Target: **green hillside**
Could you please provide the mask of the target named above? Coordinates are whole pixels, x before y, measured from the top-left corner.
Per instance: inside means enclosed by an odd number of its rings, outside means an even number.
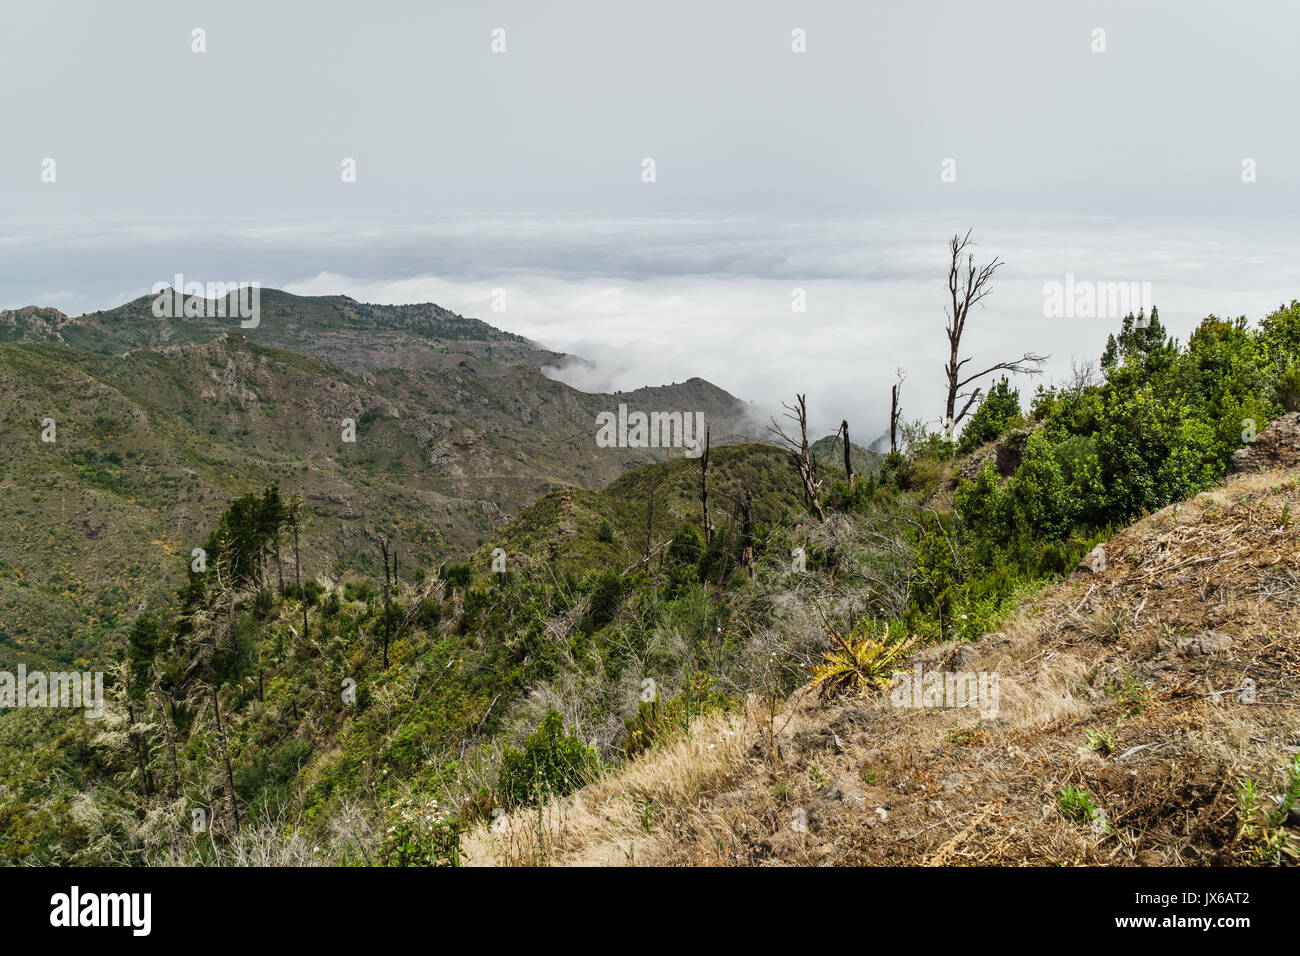
[[[746,410],[734,397],[700,380],[609,396],[578,392],[525,363],[498,368],[492,376],[461,367],[395,368],[348,371],[319,358],[266,347],[239,333],[224,333],[207,342],[103,354],[53,342],[0,344],[0,649],[25,661],[87,662],[140,612],[161,609],[210,524],[233,497],[276,480],[286,496],[298,494],[305,500],[302,551],[313,572],[337,579],[350,572],[365,572],[379,561],[375,534],[386,535],[403,554],[402,574],[430,567],[474,548],[522,508],[560,484],[599,489],[628,468],[682,452],[670,449],[599,448],[594,441],[595,415],[629,402],[633,407],[694,409],[704,412],[718,434],[744,435]],[[54,421],[54,442],[42,441],[45,419]],[[345,418],[355,424],[355,442],[344,441]]]
[[[684,526],[702,527],[700,460],[680,459],[631,470],[597,493],[572,486],[554,489],[495,533],[473,556],[476,570],[488,568],[495,547],[508,551],[508,567],[518,563],[523,568],[545,568],[546,573],[580,572],[592,568],[627,568],[645,556],[648,539],[651,552],[660,548]],[[748,491],[752,499],[751,521],[762,530],[800,511],[803,491],[790,453],[769,445],[745,444],[713,448],[710,455],[709,492],[711,521],[723,536],[737,536],[741,496]]]

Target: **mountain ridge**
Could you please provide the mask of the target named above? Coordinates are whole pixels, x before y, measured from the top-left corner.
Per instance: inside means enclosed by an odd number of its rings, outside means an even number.
[[[373,533],[385,533],[407,556],[408,568],[431,567],[470,551],[527,505],[560,486],[599,489],[630,468],[682,454],[678,449],[596,447],[596,415],[620,405],[701,411],[712,424],[715,445],[751,438],[755,430],[745,403],[701,378],[614,394],[580,392],[541,371],[556,355],[473,319],[451,328],[482,336],[435,361],[371,366],[398,353],[406,329],[348,369],[330,359],[357,331],[351,317],[341,339],[306,353],[265,343],[267,327],[172,335],[166,342],[119,347],[147,340],[176,320],[156,320],[140,298],[94,326],[37,306],[0,313],[0,328],[26,335],[26,340],[0,342],[0,496],[7,533],[0,545],[0,644],[30,660],[87,661],[128,623],[130,609],[153,608],[174,590],[189,552],[231,498],[278,481],[285,495],[301,493],[308,508],[302,545],[314,571],[333,577],[367,572],[375,562]],[[443,314],[395,307],[389,315],[419,326]],[[41,441],[41,422],[55,421],[55,442]],[[285,321],[273,338],[301,340]],[[345,419],[354,423],[356,442],[344,440]],[[343,297],[322,297],[330,311]],[[272,314],[282,300],[268,296]]]

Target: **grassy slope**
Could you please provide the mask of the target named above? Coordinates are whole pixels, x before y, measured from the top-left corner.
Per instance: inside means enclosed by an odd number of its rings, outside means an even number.
[[[758,710],[702,718],[688,735],[649,753],[569,799],[472,831],[465,843],[471,863],[628,864],[1205,864],[1243,861],[1246,850],[1236,839],[1236,786],[1241,777],[1254,778],[1266,793],[1277,793],[1280,767],[1300,749],[1300,614],[1294,600],[1300,529],[1290,517],[1300,508],[1300,482],[1293,472],[1235,478],[1220,488],[1144,519],[1111,539],[1104,573],[1080,572],[1026,604],[1004,630],[972,644],[931,646],[916,656],[928,670],[998,672],[1001,706],[988,719],[969,709],[897,709],[879,691],[825,701],[806,693],[793,696],[776,721],[776,741],[767,736],[771,724]],[[1056,795],[1068,785],[1089,789],[1114,830],[1107,835],[1063,816]],[[1114,750],[1107,755],[1090,748],[1086,730],[1110,732]],[[797,833],[790,823],[798,808],[807,816],[807,833]],[[1254,702],[1232,691],[1253,680]],[[654,809],[647,830],[646,799]]]

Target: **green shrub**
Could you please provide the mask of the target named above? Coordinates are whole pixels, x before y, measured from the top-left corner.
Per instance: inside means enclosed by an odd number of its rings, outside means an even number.
[[[1073,822],[1087,824],[1100,833],[1111,833],[1111,828],[1103,811],[1098,807],[1092,794],[1086,788],[1068,787],[1061,790],[1057,797],[1058,807],[1065,818]]]
[[[526,739],[522,750],[511,747],[505,749],[498,781],[498,790],[506,804],[514,806],[530,805],[544,800],[551,796],[562,796],[582,787],[598,773],[600,762],[596,751],[571,734],[565,732],[561,715],[551,707],[535,732]]]
[[[419,604],[419,621],[423,628],[430,630],[436,629],[441,620],[442,610],[441,602],[432,597],[426,597]]]
[[[991,387],[966,425],[957,448],[958,454],[969,454],[981,445],[994,440],[1010,429],[1023,424],[1019,390],[1011,387],[1008,379],[1004,376]]]
[[[607,568],[589,582],[591,596],[587,616],[588,621],[593,631],[599,630],[612,621],[617,613],[627,589],[627,584],[618,572]]]
[[[1300,362],[1291,365],[1280,373],[1274,385],[1274,399],[1287,413],[1300,410]]]
[[[472,570],[468,564],[448,564],[440,568],[440,574],[449,589],[465,589],[469,587],[473,577]]]
[[[343,598],[350,601],[368,601],[375,592],[373,585],[367,580],[349,580],[343,584]],[[307,590],[306,584],[303,590]]]

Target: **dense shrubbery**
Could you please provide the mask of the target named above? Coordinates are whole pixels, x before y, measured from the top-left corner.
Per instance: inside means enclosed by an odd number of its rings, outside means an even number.
[[[1295,303],[1270,315],[1255,331],[1243,319],[1224,321],[1212,316],[1203,321],[1184,348],[1168,339],[1156,313],[1126,317],[1118,335],[1111,335],[1101,361],[1105,380],[1094,382],[1083,376],[1065,388],[1038,389],[1030,417],[1032,428],[1020,466],[1010,478],[1002,479],[989,462],[978,476],[960,487],[955,500],[976,560],[987,569],[1005,560],[1020,570],[1042,572],[1063,563],[1056,557],[1076,553],[1083,542],[1206,488],[1226,474],[1232,453],[1292,401],[1292,356],[1300,339],[1300,304]],[[982,406],[970,422],[981,429],[963,448],[996,438],[991,423],[1015,420],[1003,406],[981,420]]]
[[[956,450],[960,454],[968,454],[984,443],[992,441],[1011,428],[1023,423],[1019,391],[1011,386],[1005,375],[990,388],[963,431]]]

